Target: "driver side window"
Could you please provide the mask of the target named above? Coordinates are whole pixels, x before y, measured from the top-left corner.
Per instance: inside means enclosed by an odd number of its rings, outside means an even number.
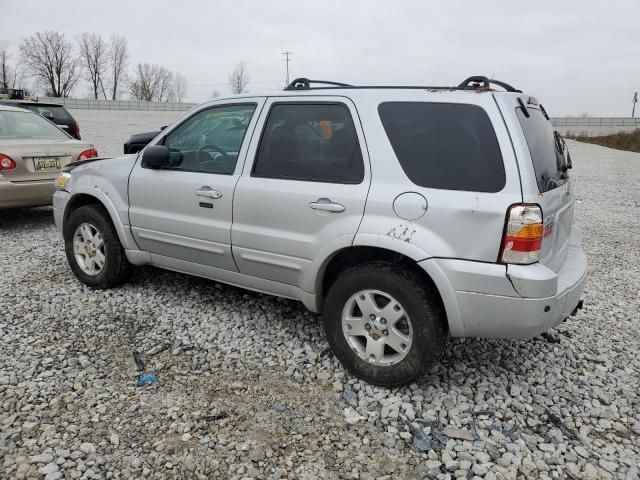
[[[256,104],[244,104],[209,108],[198,113],[188,119],[167,135],[163,143],[169,150],[173,166],[169,168],[173,170],[232,175],[234,171],[246,131],[256,108]]]

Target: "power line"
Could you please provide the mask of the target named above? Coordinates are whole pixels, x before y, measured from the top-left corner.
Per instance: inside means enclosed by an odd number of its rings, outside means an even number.
[[[294,52],[288,51],[286,51],[281,54],[284,55],[285,55],[286,61],[286,82],[285,87],[289,85],[290,81],[289,76],[289,69],[290,55]]]
[[[222,86],[228,86],[230,82],[225,82],[221,83],[209,83],[191,84],[190,82],[189,86],[194,87],[199,87]],[[271,84],[278,85],[282,82],[280,81],[265,81],[255,82],[251,81],[247,83],[249,84],[247,85],[267,84]]]

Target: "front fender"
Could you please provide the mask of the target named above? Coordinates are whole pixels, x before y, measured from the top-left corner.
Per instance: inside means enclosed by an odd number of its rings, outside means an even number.
[[[71,171],[72,179],[70,187],[71,198],[66,207],[73,203],[73,198],[82,195],[88,195],[98,200],[108,212],[123,246],[126,250],[138,249],[130,231],[128,211],[129,210],[128,183],[129,175],[135,163],[136,157],[131,155],[105,160],[92,162],[77,166]]]
[[[67,202],[67,207],[64,214],[65,222],[68,216],[68,206],[73,204],[74,199],[81,195],[85,195],[90,196],[98,200],[107,211],[115,228],[123,248],[127,250],[138,249],[130,230],[128,223],[128,216],[125,209],[125,219],[127,219],[127,223],[123,222],[121,215],[116,206],[108,194],[97,186],[78,186],[74,191],[69,202]]]

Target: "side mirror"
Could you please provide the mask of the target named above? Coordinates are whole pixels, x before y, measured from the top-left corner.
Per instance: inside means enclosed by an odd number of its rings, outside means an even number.
[[[152,145],[145,148],[142,155],[142,166],[149,168],[156,169],[168,166],[172,164],[169,149],[162,145]]]

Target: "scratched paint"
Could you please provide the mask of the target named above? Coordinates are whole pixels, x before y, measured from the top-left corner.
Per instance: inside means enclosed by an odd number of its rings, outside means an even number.
[[[410,242],[417,231],[412,227],[411,223],[407,223],[405,224],[401,224],[394,227],[387,233],[388,237],[406,242]]]

